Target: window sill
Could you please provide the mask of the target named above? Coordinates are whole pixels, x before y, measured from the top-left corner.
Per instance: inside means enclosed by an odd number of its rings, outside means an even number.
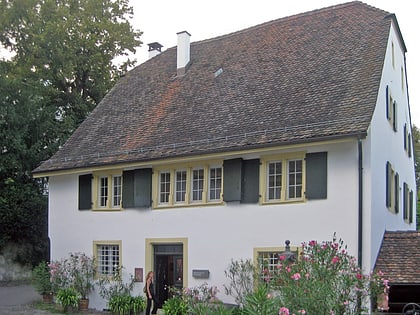
[[[92,211],[99,212],[120,212],[124,209],[122,208],[93,208]]]
[[[224,202],[222,201],[214,201],[216,202],[199,203],[179,204],[165,204],[154,206],[153,205],[153,210],[168,209],[184,208],[199,207],[216,206],[220,206],[224,205]]]
[[[285,204],[302,203],[306,202],[306,199],[302,198],[303,199],[299,199],[283,200],[267,201],[263,201],[259,204],[264,205],[274,205]]]

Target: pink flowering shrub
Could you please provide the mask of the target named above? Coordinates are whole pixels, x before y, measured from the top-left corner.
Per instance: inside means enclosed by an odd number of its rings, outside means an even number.
[[[83,253],[70,253],[70,256],[56,261],[51,262],[48,266],[50,271],[51,281],[54,292],[58,292],[61,289],[66,289],[70,288],[73,289],[80,294],[82,298],[87,298],[89,294],[94,288],[94,278],[96,270],[96,266],[93,257],[90,257]]]
[[[374,298],[386,288],[386,281],[378,274],[364,275],[358,266],[354,258],[347,251],[342,241],[334,240],[320,243],[313,241],[302,244],[300,256],[297,261],[292,263],[279,257],[280,263],[276,269],[264,275],[269,280],[267,285],[276,293],[279,300],[278,315],[296,314],[360,314],[366,304],[358,301],[365,301],[370,297]]]

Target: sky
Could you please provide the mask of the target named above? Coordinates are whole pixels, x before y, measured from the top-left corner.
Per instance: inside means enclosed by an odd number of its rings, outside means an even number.
[[[191,36],[191,42],[212,38],[240,30],[266,22],[284,17],[347,2],[346,0],[339,1],[335,0],[213,0],[149,0],[145,1],[139,0],[130,0],[130,4],[134,9],[134,16],[131,22],[135,28],[143,32],[141,38],[143,45],[137,50],[136,57],[140,64],[148,59],[148,43],[159,42],[163,47],[163,51],[176,45],[178,32],[187,31]],[[420,128],[420,41],[418,21],[420,20],[417,11],[414,7],[417,1],[409,0],[362,0],[365,3],[396,15],[407,50],[406,56],[407,68],[407,77],[412,123]]]

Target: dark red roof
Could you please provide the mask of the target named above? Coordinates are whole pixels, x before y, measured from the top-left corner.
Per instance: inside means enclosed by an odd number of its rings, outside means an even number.
[[[382,245],[375,266],[375,270],[383,272],[385,278],[389,280],[391,285],[400,284],[415,284],[420,285],[420,231],[399,231],[393,232],[387,231],[384,235]]]
[[[357,1],[279,19],[217,38],[191,43],[191,64],[184,76],[176,77],[176,47],[171,48],[135,68],[119,81],[57,154],[36,169],[35,173],[126,162],[145,161],[169,157],[239,150],[352,136],[363,136],[367,132],[376,103],[392,17],[389,13]]]

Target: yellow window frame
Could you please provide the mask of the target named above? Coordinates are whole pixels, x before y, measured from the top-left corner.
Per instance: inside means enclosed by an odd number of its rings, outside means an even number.
[[[223,165],[222,161],[211,161],[204,163],[174,164],[160,167],[156,167],[153,171],[152,185],[153,189],[153,208],[178,207],[201,205],[211,205],[223,203]],[[219,200],[210,200],[209,194],[210,168],[221,168],[221,190]],[[204,178],[202,196],[202,200],[192,200],[192,192],[193,170],[203,169],[204,173]],[[176,185],[176,171],[186,171],[186,184],[185,201],[176,201],[176,193],[175,189]],[[168,202],[161,203],[160,198],[160,175],[163,173],[170,173],[170,186]]]
[[[306,171],[305,152],[300,152],[296,153],[291,153],[278,155],[268,156],[261,158],[260,171],[260,203],[265,204],[297,202],[302,202],[305,200],[306,180]],[[295,198],[288,198],[287,193],[289,188],[288,177],[289,179],[288,166],[288,162],[294,160],[302,160],[302,186],[301,197]],[[274,199],[270,200],[268,197],[268,186],[269,164],[275,162],[282,162],[282,173],[281,190],[280,199]]]
[[[105,245],[114,246],[118,246],[119,252],[118,268],[118,272],[121,273],[122,263],[122,240],[101,240],[97,241],[93,241],[93,256],[97,265],[96,276],[97,278],[102,277],[112,277],[111,273],[106,275],[99,273],[98,267],[99,268],[98,264],[99,262],[98,251],[98,247],[101,246]]]
[[[103,172],[93,173],[93,186],[92,192],[93,210],[118,211],[122,209],[122,200],[123,182],[122,171],[114,171],[112,172]],[[121,185],[120,192],[121,190],[120,201],[119,206],[113,206],[113,179],[118,176],[122,177],[121,178]],[[108,181],[107,194],[107,199],[106,206],[100,206],[99,197],[100,199],[100,193],[99,191],[101,178],[105,178],[106,177]]]

